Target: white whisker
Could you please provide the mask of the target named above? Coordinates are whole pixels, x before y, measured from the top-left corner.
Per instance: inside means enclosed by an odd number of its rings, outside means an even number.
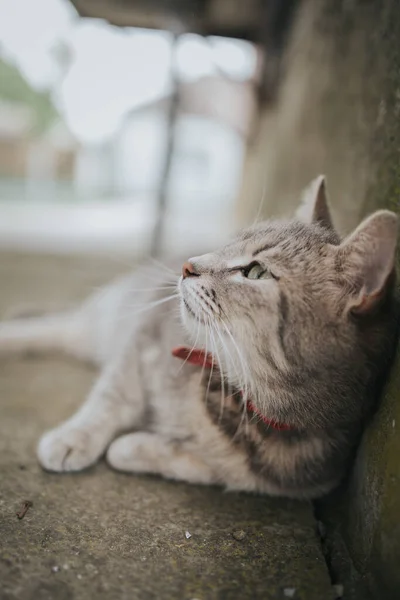
[[[240,378],[234,361],[233,360],[231,355],[229,349],[223,339],[218,329],[217,328],[217,332],[221,341],[222,346],[224,351],[225,349],[231,362],[237,378],[238,382],[240,382]],[[235,434],[233,440],[238,433],[239,433],[240,429],[243,419],[243,414],[242,412],[242,417]],[[231,395],[232,388],[231,387],[230,381],[228,381],[228,394]]]
[[[145,292],[154,292],[164,290],[170,290],[172,291],[176,285],[171,283],[172,284],[170,284],[166,286],[157,286],[149,288],[133,288],[129,290],[132,292],[136,292],[140,293]],[[101,287],[92,287],[93,290],[98,292],[105,291],[105,287]]]
[[[248,400],[248,380],[249,378],[247,373],[246,364],[242,354],[237,344],[225,322],[221,320],[226,332],[231,340],[234,347],[238,356],[243,378],[243,382],[240,382],[244,392],[245,392],[245,399]]]
[[[211,363],[210,373],[209,376],[206,391],[206,405],[208,401],[209,392],[212,378],[214,367],[214,358]],[[210,331],[210,327],[209,323],[206,323],[206,352],[209,352],[208,347],[207,349],[208,334]]]
[[[171,283],[170,285],[166,286],[161,286],[150,288],[134,288],[130,291],[135,292],[140,292],[138,293],[145,292],[150,292],[164,290],[172,290],[175,286],[176,285]]]
[[[177,372],[177,376],[179,374],[189,359],[193,352],[196,346],[200,331],[201,326],[200,322],[198,322],[197,331],[196,335],[195,340],[191,349]]]
[[[150,257],[150,261],[155,264],[153,266],[158,268],[163,271],[166,271],[178,278],[180,276],[174,270],[162,263],[154,258]]]
[[[174,284],[176,285],[178,281],[178,276],[174,277],[167,273],[162,273],[148,272],[146,267],[138,271],[137,272],[138,276],[146,279],[151,282],[157,282],[165,284]]]
[[[248,424],[247,413],[247,402],[249,398],[248,381],[248,377],[246,373],[246,364],[242,354],[237,344],[225,322],[221,321],[224,327],[232,342],[238,356],[241,369],[244,380],[241,391],[242,395],[242,416],[238,428],[237,432],[239,431],[242,425],[245,419],[246,431],[247,431]]]
[[[179,294],[175,294],[162,299],[161,299],[144,306],[139,304],[139,310],[133,310],[124,316],[120,314],[119,319],[131,317],[141,313],[142,312],[153,309],[155,307],[172,300],[179,297]],[[137,305],[132,305],[132,309],[137,308]]]
[[[260,201],[259,203],[258,210],[256,214],[256,216],[252,224],[252,228],[253,227],[257,224],[260,217],[261,212],[264,204],[266,191],[266,181],[264,181],[263,188]]]
[[[207,359],[208,351],[208,329],[207,324],[208,323],[204,322],[205,328],[205,349],[204,347],[205,356],[202,367],[201,376],[201,381],[203,380],[204,372]],[[211,370],[212,371],[213,362],[212,361]],[[207,392],[208,390],[208,385],[207,387]]]
[[[211,322],[211,326],[210,333],[212,337],[213,344],[217,358],[217,362],[219,366],[219,370],[221,375],[221,405],[220,409],[219,422],[221,421],[223,414],[225,406],[225,380],[223,366],[218,350],[218,345],[213,334],[213,328],[217,332],[216,328],[215,323]]]

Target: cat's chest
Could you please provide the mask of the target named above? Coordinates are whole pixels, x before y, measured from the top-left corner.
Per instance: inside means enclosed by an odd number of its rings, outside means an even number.
[[[235,445],[248,441],[252,443],[256,442],[262,444],[263,440],[269,438],[275,432],[256,415],[249,410],[244,395],[242,391],[234,388],[225,382],[222,382],[220,374],[217,370],[216,372],[205,375],[202,382],[203,394],[203,400],[208,414],[212,422],[226,435],[230,438]]]

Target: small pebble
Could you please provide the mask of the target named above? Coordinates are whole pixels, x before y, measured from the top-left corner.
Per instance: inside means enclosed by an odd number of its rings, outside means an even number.
[[[186,539],[190,539],[192,536],[189,531],[186,531],[185,534]]]
[[[70,568],[68,564],[64,564],[63,567],[64,570],[69,570],[69,568]]]
[[[335,599],[337,600],[342,598],[344,593],[344,586],[341,584],[337,584],[333,586],[333,588],[335,595]]]
[[[292,587],[284,588],[283,592],[285,597],[289,598],[293,598],[296,592],[296,588],[290,588]]]
[[[52,566],[51,569],[52,572],[55,573],[59,572],[60,571],[60,567],[58,566]]]
[[[244,540],[247,534],[246,533],[244,530],[236,530],[232,532],[232,535],[235,540],[240,541]]]
[[[392,427],[395,428],[395,419],[393,419],[392,423]]]
[[[77,574],[77,579],[81,580],[82,579],[82,575],[81,574]]]

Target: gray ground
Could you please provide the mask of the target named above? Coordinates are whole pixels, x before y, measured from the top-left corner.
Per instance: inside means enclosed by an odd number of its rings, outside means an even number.
[[[23,600],[116,599],[284,599],[326,600],[332,597],[330,582],[321,550],[310,505],[241,494],[227,494],[219,490],[166,482],[155,478],[127,476],[111,472],[103,463],[82,474],[61,476],[44,473],[36,463],[35,446],[40,434],[69,415],[81,401],[95,376],[93,369],[61,357],[21,360],[1,360],[0,370],[0,600],[16,598]],[[61,304],[80,298],[124,268],[120,264],[96,259],[29,257],[2,253],[0,257],[0,309],[22,302]],[[25,499],[34,503],[23,520],[18,520],[16,513]]]

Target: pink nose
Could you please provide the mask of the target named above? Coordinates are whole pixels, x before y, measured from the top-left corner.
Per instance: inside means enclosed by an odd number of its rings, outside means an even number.
[[[188,277],[198,276],[199,275],[195,270],[194,265],[190,262],[188,261],[183,264],[182,269],[182,276],[184,279]]]

